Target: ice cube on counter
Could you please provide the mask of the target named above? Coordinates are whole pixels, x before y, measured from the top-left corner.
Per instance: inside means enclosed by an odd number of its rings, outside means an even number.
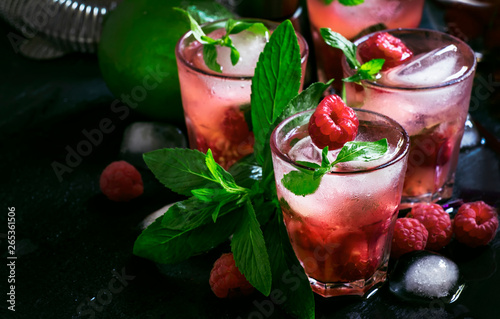
[[[458,78],[467,72],[468,68],[459,63],[460,54],[456,45],[450,44],[450,45],[421,54],[415,57],[409,62],[391,69],[383,75],[383,83],[389,85],[405,85],[411,87],[426,87],[438,85]]]
[[[187,143],[186,138],[180,129],[168,124],[156,122],[135,122],[128,126],[124,133],[120,151],[122,159],[126,160],[131,164],[146,167],[141,154],[151,151],[163,148],[187,148]]]
[[[429,300],[438,299],[444,302],[450,303],[456,300],[459,296],[464,287],[457,264],[450,259],[439,254],[427,251],[416,251],[401,256],[390,275],[389,286],[390,291],[397,296],[405,300],[421,302],[428,302]]]

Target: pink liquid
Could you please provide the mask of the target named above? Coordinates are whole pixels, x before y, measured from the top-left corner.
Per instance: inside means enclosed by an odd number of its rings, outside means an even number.
[[[372,26],[383,23],[387,28],[414,28],[418,26],[420,22],[423,8],[424,0],[370,0],[357,6],[349,7],[343,6],[337,0],[328,5],[325,4],[323,0],[307,0],[308,12],[311,25],[311,29],[316,56],[319,81],[325,82],[333,78],[335,79],[333,86],[337,92],[341,92],[342,82],[342,69],[341,62],[342,52],[327,45],[322,38],[319,32],[319,28],[330,28],[331,30],[339,33],[348,39],[353,41],[364,30]]]
[[[179,50],[177,51],[178,71],[185,117],[189,138],[190,147],[205,152],[210,148],[216,161],[226,169],[232,165],[241,158],[253,152],[254,136],[247,123],[249,117],[250,107],[251,83],[256,63],[260,53],[264,47],[266,40],[255,42],[256,51],[242,50],[240,62],[245,63],[246,67],[242,69],[238,64],[234,68],[226,61],[222,74],[209,70],[204,63],[202,53],[203,47],[199,42],[195,41],[184,47],[182,54],[185,64],[179,61]],[[302,77],[304,77],[308,51],[307,45],[302,37],[298,35],[302,61]],[[216,30],[210,35],[215,38],[222,36],[224,30]],[[220,56],[218,62],[223,64]],[[229,55],[225,56],[229,59]]]

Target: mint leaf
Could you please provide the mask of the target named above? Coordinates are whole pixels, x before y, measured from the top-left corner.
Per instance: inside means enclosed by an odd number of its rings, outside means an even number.
[[[301,74],[300,55],[300,50],[294,28],[290,21],[286,20],[278,26],[271,36],[259,58],[252,81],[251,107],[252,119],[252,125],[255,138],[254,151],[257,162],[264,166],[265,158],[270,158],[269,141],[272,127],[291,99],[297,95],[300,85]]]
[[[210,221],[210,217],[213,209],[217,206],[217,203],[206,203],[203,201],[193,197],[186,200],[173,204],[163,216],[162,221],[162,226],[167,229],[178,231],[179,233],[176,234],[172,233],[172,236],[176,236],[182,233],[200,226]]]
[[[257,34],[264,35],[268,32],[267,28],[261,22],[252,23],[228,19],[225,26],[226,32],[224,36],[220,39],[213,39],[207,36],[197,22],[191,15],[189,12],[180,8],[174,7],[174,9],[182,13],[188,17],[190,25],[193,35],[197,41],[204,45],[203,50],[203,59],[208,68],[219,73],[222,73],[222,68],[217,61],[217,51],[214,45],[217,45],[230,48],[230,57],[232,65],[236,65],[240,58],[240,54],[237,49],[233,44],[229,35],[238,33],[248,29],[248,30]]]
[[[335,161],[331,164],[332,166],[338,163],[352,161],[364,161],[366,162],[375,160],[380,158],[385,155],[388,149],[387,139],[384,138],[380,140],[375,142],[365,142],[353,141],[345,143],[345,144],[339,153]]]
[[[192,195],[191,190],[201,188],[212,188],[218,186],[205,162],[206,155],[196,150],[186,149],[161,149],[146,153],[143,156],[144,160],[157,179],[168,188],[177,193],[188,196]]]
[[[209,222],[201,226],[185,232],[174,231],[162,225],[162,217],[160,217],[141,233],[134,243],[133,252],[136,255],[153,261],[158,263],[167,264],[180,262],[187,259],[192,256],[209,250],[228,240],[229,236],[234,233],[235,229],[240,223],[241,216],[238,211],[228,214],[223,214],[216,223]],[[244,210],[241,207],[236,210]]]
[[[214,181],[220,185],[229,193],[238,193],[242,194],[246,193],[246,189],[238,186],[234,180],[233,176],[222,168],[215,160],[210,149],[206,153],[205,161],[206,165],[210,172],[213,177]]]
[[[361,65],[358,70],[353,76],[343,79],[344,82],[359,82],[362,80],[371,80],[376,79],[385,61],[384,59],[373,59]]]
[[[346,58],[349,65],[352,69],[356,69],[360,67],[360,63],[357,60],[356,56],[356,52],[357,48],[355,44],[348,40],[343,36],[339,33],[335,32],[328,28],[320,28],[320,33],[324,40],[326,44],[334,48],[342,50]]]
[[[290,101],[275,122],[277,124],[270,127],[274,130],[274,127],[285,119],[293,115],[303,111],[314,109],[319,103],[323,96],[324,91],[330,86],[333,81],[333,79],[326,83],[318,82],[312,84],[306,89],[292,99]]]
[[[364,0],[339,0],[339,4],[340,3],[345,6],[355,6],[364,3]]]
[[[268,223],[264,229],[264,235],[269,254],[272,272],[272,288],[283,293],[285,297],[282,306],[288,313],[297,318],[311,319],[315,319],[315,305],[314,296],[309,281],[292,248],[282,218],[282,212],[277,208],[274,218]]]
[[[233,236],[231,246],[236,265],[248,281],[258,290],[263,294],[267,296],[270,294],[272,277],[269,259],[263,235],[253,207],[251,202],[247,199],[246,203],[240,223]]]
[[[222,69],[221,65],[217,62],[217,50],[214,44],[205,44],[203,47],[203,57],[204,61],[208,68],[214,71],[221,73]]]
[[[281,181],[284,187],[298,196],[305,196],[314,193],[319,186],[322,176],[331,171],[334,166],[339,163],[351,161],[364,161],[366,162],[375,160],[384,156],[388,149],[387,138],[374,142],[365,142],[353,141],[345,143],[341,150],[337,156],[336,160],[330,163],[327,157],[328,147],[325,147],[322,151],[322,162],[320,167],[318,164],[300,161],[300,164],[314,169],[312,172],[302,169],[290,172],[284,175]]]
[[[296,195],[301,196],[305,196],[314,193],[318,188],[320,184],[321,180],[320,178],[314,178],[313,172],[299,171],[292,171],[284,175],[281,181],[284,187]]]
[[[359,82],[362,80],[376,80],[378,73],[381,69],[385,61],[384,59],[373,59],[361,65],[356,56],[356,52],[357,48],[355,44],[348,40],[340,34],[332,31],[328,28],[321,28],[320,32],[324,40],[329,46],[342,50],[351,69],[356,69],[356,74],[343,80],[346,82]]]

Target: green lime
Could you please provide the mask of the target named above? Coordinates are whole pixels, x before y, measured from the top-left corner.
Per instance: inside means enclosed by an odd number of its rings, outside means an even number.
[[[173,9],[173,7],[180,7],[187,10],[201,23],[212,21],[233,16],[229,11],[214,1],[204,0],[124,0],[108,16],[104,23],[98,50],[98,59],[102,75],[108,87],[115,97],[138,112],[156,120],[162,120],[180,123],[184,121],[175,54],[175,47],[177,42],[183,34],[189,30],[189,23],[183,14]]]

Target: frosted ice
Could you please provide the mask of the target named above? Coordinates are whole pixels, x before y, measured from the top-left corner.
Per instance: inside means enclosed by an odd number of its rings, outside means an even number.
[[[461,76],[467,71],[467,67],[458,64],[459,56],[458,48],[452,44],[445,47],[439,48],[429,52],[414,57],[410,62],[391,69],[383,75],[385,84],[405,85],[415,87],[432,86],[447,82]]]
[[[316,163],[321,165],[321,158],[322,160],[321,152],[312,142],[310,137],[306,137],[297,142],[289,152],[288,154],[291,159],[295,161],[304,161]]]
[[[259,56],[268,40],[267,38],[261,35],[256,35],[255,33],[248,31],[244,31],[230,36],[233,44],[237,49],[240,54],[240,58],[237,64],[233,66],[231,62],[230,53],[230,48],[217,46],[218,57],[217,58],[218,63],[222,66],[222,70],[224,74],[243,75],[253,75]]]
[[[448,296],[457,283],[459,276],[458,266],[452,261],[444,257],[436,255],[429,255],[418,260],[410,266],[405,275],[404,281],[406,290],[419,296],[431,298],[439,298]]]

